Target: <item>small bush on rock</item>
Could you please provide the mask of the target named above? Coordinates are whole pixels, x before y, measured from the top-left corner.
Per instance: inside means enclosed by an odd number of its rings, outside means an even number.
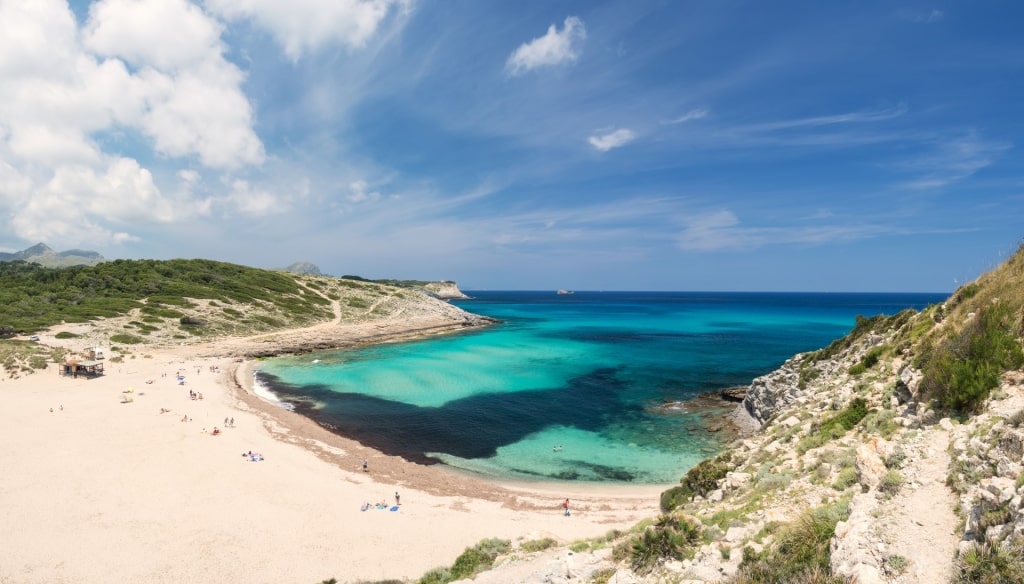
[[[701,526],[697,521],[686,518],[679,518],[664,514],[656,523],[632,540],[630,560],[632,570],[639,574],[650,574],[661,561],[671,559],[681,559],[697,545],[701,535]]]
[[[976,543],[960,555],[956,563],[954,581],[958,584],[1024,584],[1024,539],[1017,537],[1001,543]]]

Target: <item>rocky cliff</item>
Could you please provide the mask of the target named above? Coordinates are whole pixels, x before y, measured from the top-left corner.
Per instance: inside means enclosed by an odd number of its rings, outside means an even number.
[[[441,281],[437,282],[430,282],[423,286],[426,291],[441,299],[464,299],[469,298],[458,287],[457,283],[450,281]]]

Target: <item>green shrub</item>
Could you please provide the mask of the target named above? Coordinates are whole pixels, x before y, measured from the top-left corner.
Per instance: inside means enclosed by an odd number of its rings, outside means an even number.
[[[896,447],[884,461],[885,466],[889,469],[897,469],[902,468],[907,458],[905,451],[901,447]]]
[[[857,363],[852,366],[848,369],[848,373],[852,376],[858,376],[864,373],[868,368],[862,363]]]
[[[843,491],[857,483],[857,473],[855,469],[851,468],[843,468],[838,474],[832,486],[836,491]]]
[[[29,367],[36,370],[46,369],[48,365],[48,361],[45,357],[38,355],[34,355],[29,358]]]
[[[884,345],[880,345],[872,348],[865,354],[860,363],[867,369],[873,368],[877,363],[881,357],[887,351],[888,347]]]
[[[731,455],[727,453],[714,458],[703,460],[688,471],[681,480],[681,486],[684,496],[691,498],[695,495],[705,496],[717,488],[717,484],[734,466],[731,462]]]
[[[528,553],[539,552],[550,548],[556,545],[557,543],[554,539],[550,538],[541,538],[543,539],[525,541],[520,545],[520,549]]]
[[[879,491],[889,495],[893,495],[897,494],[905,482],[902,474],[895,470],[888,470],[881,480],[878,487]]]
[[[419,584],[446,584],[449,582],[453,581],[450,570],[446,567],[442,567],[431,570],[422,576],[417,582]]]
[[[960,413],[972,413],[978,410],[994,388],[998,386],[1000,375],[1006,370],[1020,368],[1024,363],[1024,352],[1016,338],[1018,331],[1014,330],[1013,317],[1005,306],[997,304],[980,309],[960,332],[927,349],[920,357],[919,364],[923,373],[920,389],[928,398],[937,400],[941,407]]]
[[[613,567],[596,570],[591,574],[590,579],[591,584],[607,584],[616,573],[618,571]]]
[[[688,490],[681,486],[674,486],[667,490],[662,492],[660,498],[660,508],[663,513],[667,513],[674,510],[684,503],[690,498],[690,494]]]
[[[125,344],[139,344],[145,341],[141,338],[133,335],[127,334],[115,334],[110,336],[110,341],[113,342]]]
[[[959,556],[955,566],[954,582],[961,584],[1024,584],[1024,541],[1019,537],[1015,537],[1002,543],[975,543]]]
[[[77,334],[66,331],[60,331],[55,336],[56,339],[70,339],[80,337]]]
[[[835,415],[823,421],[814,432],[801,439],[797,446],[797,450],[801,455],[814,448],[820,447],[829,441],[841,437],[865,418],[868,414],[867,403],[863,398],[853,398],[845,408]]]
[[[677,518],[670,515],[663,515],[654,525],[645,530],[637,537],[633,539],[630,554],[631,569],[638,574],[649,574],[662,561],[670,559],[681,559],[700,542],[701,528],[699,522],[686,518]]]
[[[894,421],[896,417],[896,412],[888,409],[876,410],[869,413],[862,422],[862,426],[865,432],[872,434],[877,434],[884,438],[888,439],[898,431],[899,427]]]
[[[837,523],[848,516],[849,510],[845,502],[820,508],[806,513],[792,523],[785,526],[777,534],[772,544],[760,553],[755,552],[750,548],[744,548],[743,557],[735,582],[752,583],[812,582],[833,583],[843,583],[841,579],[831,575],[829,546]]]
[[[482,541],[472,548],[467,548],[455,561],[450,570],[450,576],[452,580],[459,580],[471,577],[480,572],[485,571],[492,566],[495,559],[500,555],[508,552],[511,546],[510,540],[492,539]]]
[[[897,576],[903,574],[908,566],[909,562],[904,556],[898,555],[891,555],[884,558],[883,564],[886,574]]]

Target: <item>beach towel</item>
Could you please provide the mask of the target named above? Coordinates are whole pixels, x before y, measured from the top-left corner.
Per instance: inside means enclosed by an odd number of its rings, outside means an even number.
[[[390,511],[395,512],[399,510],[399,507],[397,506],[392,506],[390,509]]]

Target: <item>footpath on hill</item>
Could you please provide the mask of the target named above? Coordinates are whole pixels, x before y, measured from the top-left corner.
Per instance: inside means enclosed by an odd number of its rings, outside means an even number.
[[[950,581],[953,571],[953,563],[959,539],[958,528],[959,520],[954,511],[956,496],[945,483],[951,458],[948,452],[950,433],[937,424],[921,431],[920,435],[912,441],[913,449],[909,454],[908,463],[901,471],[908,482],[898,494],[883,505],[882,539],[889,542],[887,553],[891,582],[901,584],[936,584]],[[907,562],[902,566],[891,558],[904,558]],[[891,568],[902,567],[902,572]]]

